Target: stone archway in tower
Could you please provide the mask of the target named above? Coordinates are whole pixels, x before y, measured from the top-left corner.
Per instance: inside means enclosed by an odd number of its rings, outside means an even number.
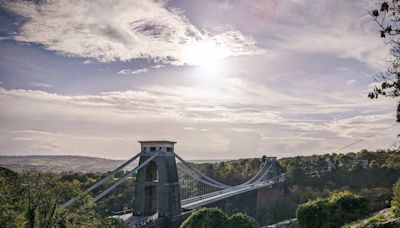
[[[146,171],[146,181],[157,182],[159,178],[158,170],[156,162],[152,161],[148,164]]]
[[[144,208],[144,214],[147,215],[152,215],[158,212],[158,192],[157,185],[159,178],[158,170],[156,162],[152,161],[147,165],[146,172],[146,183],[147,181],[144,191],[145,195],[144,200],[145,201]]]

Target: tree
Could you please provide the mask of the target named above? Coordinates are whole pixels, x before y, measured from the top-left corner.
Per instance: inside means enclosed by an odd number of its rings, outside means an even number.
[[[332,193],[329,197],[325,198],[318,198],[315,200],[308,201],[308,202],[299,206],[296,212],[296,216],[298,220],[299,226],[304,228],[321,227],[340,227],[346,223],[353,221],[366,215],[367,214],[368,202],[366,198],[347,191],[342,192],[336,192]]]
[[[388,42],[391,46],[391,51],[392,57],[391,64],[388,68],[386,72],[382,73],[375,78],[376,82],[374,90],[367,95],[372,99],[378,98],[379,94],[380,95],[388,97],[396,98],[400,97],[400,31],[399,27],[400,17],[400,0],[392,0],[390,1],[383,1],[381,4],[380,9],[375,9],[370,13],[380,28],[380,35],[382,38],[386,38]],[[400,122],[400,100],[397,107],[397,122]]]
[[[20,194],[20,190],[14,187],[11,183],[15,183],[17,181],[18,175],[10,170],[6,169],[7,168],[0,167],[0,227],[25,227],[27,222],[25,218],[24,212],[21,206],[22,202],[20,197],[18,197]]]
[[[221,209],[217,208],[201,208],[193,213],[182,223],[181,228],[224,228],[228,227],[229,224],[227,215],[223,213]]]
[[[393,197],[391,202],[391,206],[396,217],[400,217],[400,178],[395,184],[393,188]]]
[[[257,222],[254,219],[247,215],[242,213],[236,213],[229,217],[229,226],[233,228],[233,227],[248,228],[255,228],[259,227]]]
[[[251,217],[245,214],[241,213],[237,213],[232,215],[228,218],[228,217],[221,209],[217,208],[201,208],[193,213],[182,223],[181,228],[234,228],[238,227],[243,228],[255,228],[259,227],[257,222]]]
[[[344,224],[362,217],[366,215],[368,211],[367,210],[369,202],[365,197],[358,195],[348,191],[344,191],[340,192],[336,192],[332,193],[329,197],[330,216],[329,217],[331,220],[331,224],[333,224],[333,227],[339,227]]]
[[[325,220],[329,215],[329,213],[325,205],[326,202],[323,199],[319,198],[318,199],[310,201],[306,203],[299,205],[299,206],[296,212],[296,216],[300,227],[306,228],[319,227],[324,227],[323,224],[327,222]]]
[[[301,165],[301,161],[297,160],[289,164],[286,169],[286,175],[288,179],[288,182],[294,184],[305,185],[307,177],[304,171],[304,169]]]
[[[10,171],[0,167],[0,227],[27,227],[32,228],[45,227],[125,227],[125,225],[115,220],[103,218],[96,212],[91,197],[87,196],[67,209],[63,209],[58,207],[63,203],[81,191],[79,183],[67,181],[62,181],[59,175],[50,173],[41,173],[30,171],[19,175]]]

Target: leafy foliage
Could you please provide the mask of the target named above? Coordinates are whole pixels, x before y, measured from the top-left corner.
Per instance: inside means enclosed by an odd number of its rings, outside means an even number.
[[[18,205],[22,205],[21,199],[17,197],[21,192],[16,189],[8,183],[16,181],[17,174],[7,169],[0,167],[0,227],[22,227],[26,224],[26,220],[22,208]]]
[[[391,46],[392,59],[390,68],[388,66],[387,72],[383,73],[376,78],[377,83],[373,91],[368,95],[371,99],[378,98],[379,95],[396,98],[400,96],[400,37],[400,32],[398,25],[400,21],[400,0],[392,0],[390,1],[382,1],[380,8],[372,10],[371,15],[374,19],[381,29],[379,33],[382,38],[386,38]],[[397,122],[400,122],[400,100],[397,107]]]
[[[393,188],[393,198],[391,202],[391,205],[394,213],[396,217],[400,217],[400,178],[395,184]]]
[[[242,213],[238,213],[231,215],[228,219],[228,217],[221,209],[217,208],[201,208],[193,213],[182,223],[181,228],[199,228],[197,227],[204,228],[234,228],[238,227],[245,228],[255,228],[259,227],[257,222],[254,219],[247,215]]]
[[[100,227],[109,224],[119,224],[119,222],[103,218],[96,212],[90,197],[84,197],[81,202],[72,207],[70,207],[66,210],[59,207],[59,206],[73,196],[78,194],[81,191],[79,182],[70,182],[62,181],[59,175],[50,173],[26,172],[19,175],[3,168],[0,171],[0,227],[31,227],[33,228],[40,227]]]
[[[198,166],[202,170],[204,174],[215,179],[231,185],[239,184],[245,182],[257,173],[263,163],[262,164],[262,159],[252,158],[248,159],[241,159],[233,161],[227,161],[221,162],[214,164],[192,164]]]
[[[298,222],[301,227],[324,227],[323,225],[327,226],[323,223],[327,222],[326,219],[329,215],[328,209],[326,205],[326,200],[324,200],[320,198],[317,199],[312,201],[308,202],[299,206],[297,210],[296,215]]]
[[[296,214],[300,227],[306,228],[310,227],[340,227],[344,224],[351,221],[355,220],[367,214],[367,206],[368,202],[366,198],[352,193],[347,191],[342,192],[338,192],[332,193],[329,197],[325,198],[319,198],[315,200],[308,201],[308,202],[299,206],[297,210]]]
[[[228,219],[227,215],[223,213],[221,209],[215,208],[202,208],[193,213],[182,223],[181,228],[226,228],[229,226]]]
[[[333,191],[351,191],[368,198],[370,203],[365,208],[370,212],[374,212],[390,206],[390,201],[392,197],[392,187],[400,175],[400,150],[374,151],[363,150],[357,153],[335,154],[289,157],[278,159],[278,168],[281,173],[285,173],[287,181],[280,185],[284,194],[263,205],[256,202],[257,192],[249,192],[212,205],[222,208],[224,212],[230,214],[240,212],[244,212],[253,217],[262,225],[271,224],[287,219],[292,218],[296,216],[296,208],[301,204],[306,202],[311,199],[322,198],[328,197]],[[212,177],[216,178],[225,183],[238,184],[243,182],[252,176],[243,174],[233,179],[232,173],[256,173],[262,163],[261,159],[244,159],[211,164],[196,164],[196,166],[204,172],[211,169],[213,172],[206,173]]]
[[[259,227],[257,222],[251,217],[243,213],[236,213],[229,217],[229,223],[230,227],[235,228],[233,227],[248,228],[255,228]]]
[[[230,215],[240,212],[244,212],[256,219],[258,223],[264,225],[278,222],[286,219],[295,217],[297,207],[311,199],[328,197],[332,192],[349,190],[368,198],[370,202],[366,208],[370,213],[390,206],[393,185],[400,177],[400,151],[396,150],[380,151],[375,152],[364,150],[357,153],[302,156],[279,159],[277,166],[281,173],[286,173],[287,181],[278,187],[283,193],[274,199],[263,204],[257,203],[258,196],[256,190],[210,205],[222,208],[224,212]],[[38,226],[45,223],[56,224],[56,226],[67,226],[72,224],[79,226],[85,223],[92,224],[101,224],[105,227],[115,227],[116,225],[103,225],[117,222],[113,220],[108,220],[103,218],[131,207],[132,201],[134,178],[129,178],[109,194],[93,205],[90,197],[84,198],[80,205],[84,203],[89,206],[81,209],[78,205],[68,210],[55,210],[52,217],[54,206],[64,202],[72,196],[87,188],[106,175],[105,173],[80,173],[66,172],[58,174],[48,174],[29,172],[19,174],[0,168],[0,227],[22,227],[34,223]],[[258,171],[262,163],[262,158],[243,159],[210,164],[194,164],[204,173],[225,183],[235,185],[245,182]],[[116,179],[112,179],[92,192],[96,196]],[[122,172],[113,177],[118,178],[126,173]],[[29,202],[29,193],[32,197]]]
[[[122,183],[115,189],[109,194],[102,198],[100,201],[96,202],[96,211],[103,216],[112,215],[116,213],[130,208],[133,202],[134,187],[133,189],[135,178],[129,178]],[[106,175],[105,173],[101,174],[87,173],[79,173],[67,172],[61,174],[61,180],[66,182],[79,183],[82,189],[85,189],[92,185]],[[96,195],[104,191],[106,187],[110,186],[115,180],[111,179],[104,184],[93,190],[93,195]],[[122,171],[114,175],[115,178],[119,178],[126,174]]]

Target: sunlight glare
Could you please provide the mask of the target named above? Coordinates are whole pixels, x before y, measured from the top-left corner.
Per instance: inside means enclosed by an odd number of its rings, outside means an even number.
[[[218,46],[215,42],[211,41],[204,41],[199,43],[194,44],[186,50],[185,56],[187,61],[196,66],[196,69],[203,79],[211,80],[209,79],[215,79],[220,76],[224,73],[224,65],[222,60],[227,57],[228,57],[230,53],[228,49],[223,47]]]

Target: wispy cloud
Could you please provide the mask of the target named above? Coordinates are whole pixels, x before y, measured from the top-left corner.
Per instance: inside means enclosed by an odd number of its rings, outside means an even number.
[[[386,61],[389,55],[389,49],[380,38],[378,33],[378,29],[368,13],[372,6],[371,1],[366,0],[358,1],[323,1],[313,0],[311,1],[297,0],[282,2],[276,5],[276,13],[273,17],[274,22],[270,28],[276,39],[275,42],[270,43],[274,48],[278,47],[283,50],[307,53],[314,53],[329,54],[344,58],[351,58],[356,59],[369,65],[380,69],[384,69],[386,65]]]
[[[69,85],[70,77],[58,75],[61,66],[71,67],[71,60],[64,65],[57,63],[46,69],[54,80],[53,93],[44,92],[46,85],[36,84],[37,90],[0,88],[0,105],[7,108],[1,109],[0,149],[8,154],[47,153],[83,154],[107,157],[129,157],[138,139],[164,138],[179,141],[179,146],[188,158],[261,156],[266,153],[281,156],[331,152],[337,147],[372,134],[394,123],[395,101],[385,99],[371,100],[367,98],[367,87],[372,81],[373,71],[383,69],[389,53],[367,13],[369,1],[328,0],[246,1],[197,1],[181,4],[171,1],[120,0],[109,2],[66,0],[42,1],[17,1],[2,1],[5,8],[19,15],[18,32],[9,34],[7,39],[36,44],[28,46],[35,50],[43,48],[69,56],[78,56],[78,66],[86,69]],[[398,127],[350,148],[355,150],[363,148],[373,149],[390,145],[394,135],[399,131]],[[163,67],[167,65],[194,65],[214,55],[226,59],[216,72],[206,73],[192,67]],[[14,88],[32,88],[34,78],[39,82],[44,81],[43,70],[32,67],[17,76],[25,75],[17,86],[1,80]],[[150,77],[109,77],[108,74],[133,75],[146,74]],[[37,77],[30,76],[31,69],[36,70]],[[231,57],[257,55],[244,58]],[[91,72],[94,77],[84,77]],[[95,75],[100,72],[107,76]],[[173,7],[182,6],[182,10]],[[125,62],[140,59],[132,63]]]
[[[341,58],[355,59],[376,68],[384,69],[387,63],[385,62],[390,55],[389,48],[379,36],[378,28],[368,13],[374,6],[374,1],[366,0],[353,1],[343,0],[309,0],[261,1],[257,0],[239,1],[227,1],[211,0],[206,2],[200,1],[195,2],[192,10],[205,25],[210,21],[217,21],[221,23],[231,23],[237,28],[252,34],[258,34],[256,40],[262,47],[266,49],[266,53],[272,56],[279,55],[288,55],[292,53],[313,54],[322,54],[335,56]],[[204,12],[207,12],[207,17],[203,17]]]
[[[252,155],[260,154],[266,147],[271,154],[282,156],[328,152],[337,147],[361,138],[393,124],[394,111],[382,107],[394,107],[390,100],[372,101],[364,97],[353,98],[334,94],[321,97],[311,96],[299,97],[278,93],[260,85],[238,79],[229,79],[217,89],[179,86],[168,87],[164,86],[149,86],[135,90],[106,92],[95,95],[64,95],[28,90],[12,90],[0,89],[0,105],[9,108],[0,110],[0,118],[8,118],[2,127],[1,135],[3,139],[15,138],[2,146],[10,151],[46,151],[50,152],[49,145],[53,145],[57,153],[75,153],[109,157],[109,151],[119,150],[119,156],[129,155],[128,149],[139,139],[165,138],[178,141],[188,152],[187,157],[194,158],[204,156],[212,156],[211,151],[220,158],[244,156],[241,149],[258,145]],[[367,147],[371,149],[390,144],[394,132],[387,132],[354,148]],[[20,133],[31,129],[52,134],[30,133]],[[30,141],[16,142],[16,138],[30,138]],[[242,146],[238,147],[233,143],[240,138]],[[259,97],[270,98],[260,100]]]
[[[83,2],[79,1],[58,0],[54,1],[35,2],[19,1],[7,1],[3,4],[5,8],[23,17],[19,33],[9,36],[16,41],[41,44],[47,49],[59,52],[69,56],[76,56],[96,59],[103,62],[124,61],[141,58],[146,58],[159,63],[176,65],[189,64],[195,64],[187,55],[195,49],[205,43],[210,43],[225,51],[225,57],[232,56],[251,55],[263,53],[261,49],[257,47],[255,41],[251,38],[234,29],[227,29],[220,31],[207,31],[193,25],[183,13],[179,10],[168,6],[168,2],[162,1],[151,1],[139,0],[135,1],[123,0],[102,3],[92,0]]]
[[[353,85],[356,81],[357,80],[351,79],[346,81],[346,85],[349,86]]]
[[[35,82],[31,83],[31,85],[33,85],[31,86],[45,88],[49,88],[53,87],[53,85],[45,83]]]
[[[82,62],[84,64],[92,64],[93,62],[93,61],[89,59]]]
[[[143,69],[138,69],[134,70],[124,69],[116,73],[118,74],[125,75],[129,75],[142,74],[148,72],[149,69],[147,68],[141,68]]]

